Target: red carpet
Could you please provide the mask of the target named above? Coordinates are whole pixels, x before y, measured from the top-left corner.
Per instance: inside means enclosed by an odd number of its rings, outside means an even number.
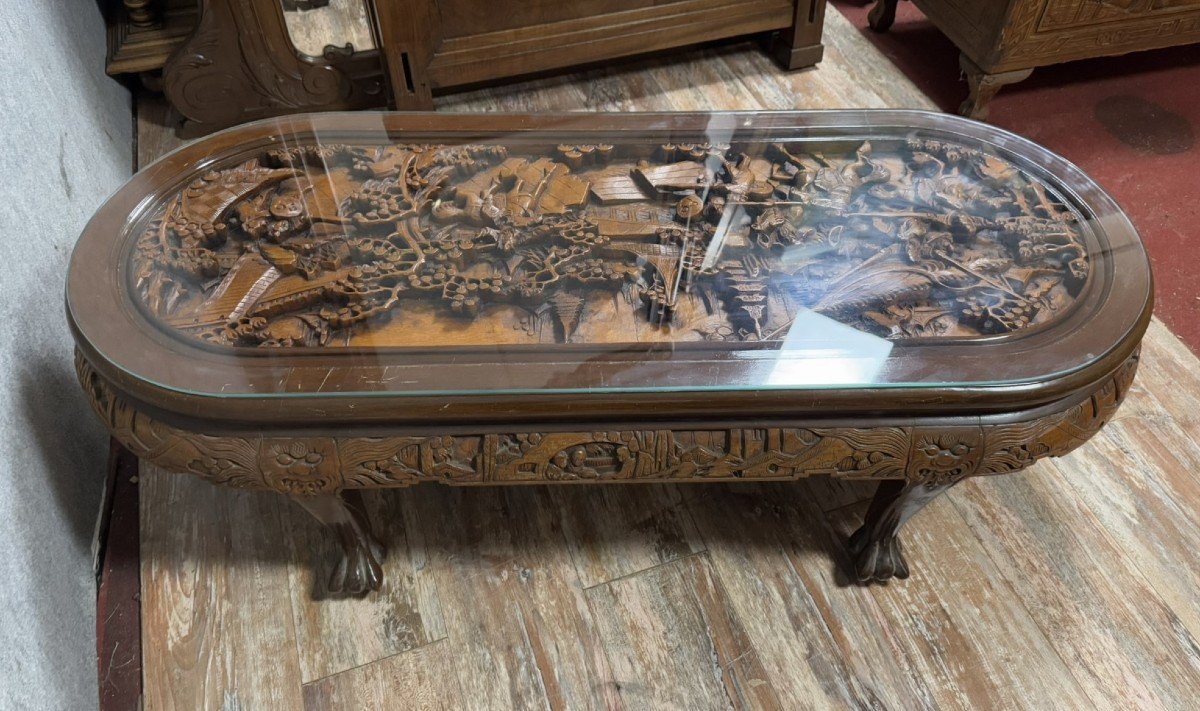
[[[1156,281],[1156,313],[1195,353],[1200,354],[1200,69],[1200,46],[1195,45],[1037,68],[1027,81],[1004,87],[990,105],[989,122],[1039,142],[1077,164],[1105,188],[1131,217],[1149,251]],[[866,17],[870,4],[860,0],[830,0],[845,15],[944,110],[954,111],[966,95],[966,83],[959,78],[958,49],[909,2],[901,2],[894,26],[882,35],[869,30]]]

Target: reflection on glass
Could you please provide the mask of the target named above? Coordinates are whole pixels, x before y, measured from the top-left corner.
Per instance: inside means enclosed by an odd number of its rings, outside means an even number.
[[[631,117],[614,128],[582,114],[523,118],[539,130],[508,133],[488,116],[439,117],[463,128],[433,133],[422,118],[383,114],[300,117],[254,128],[268,138],[222,157],[191,148],[209,164],[178,179],[134,220],[125,238],[122,295],[146,339],[211,359],[208,372],[175,373],[124,337],[102,343],[115,361],[136,360],[130,370],[187,391],[237,393],[561,391],[805,388],[1017,381],[1081,363],[1104,348],[1104,335],[1079,328],[1112,274],[1105,222],[1021,156],[956,133],[902,125],[763,129],[748,114],[690,116],[686,127],[668,125],[676,117]],[[73,314],[102,341],[103,325],[77,288],[70,296]],[[921,114],[901,118],[933,125],[946,120]],[[1126,248],[1135,237],[1129,229],[1114,225]],[[1034,345],[1047,341],[1067,344],[1053,354]]]
[[[333,49],[344,52],[349,45],[355,53],[375,48],[365,0],[281,0],[284,10],[284,16],[292,43],[301,54],[318,57]]]
[[[891,342],[883,338],[863,332],[812,311],[803,311],[792,321],[766,381],[766,385],[786,387],[870,384],[876,382],[893,347]]]
[[[480,346],[576,344],[785,343],[799,314],[815,314],[885,339],[967,338],[1010,333],[1050,320],[1073,302],[1089,271],[1074,216],[1056,196],[1006,163],[974,149],[938,141],[889,139],[806,142],[731,142],[725,129],[713,142],[528,145],[504,142],[466,145],[306,143],[268,152],[254,162],[210,173],[167,209],[168,232],[146,231],[133,256],[136,270],[148,273],[140,297],[160,322],[188,337],[232,348]]]

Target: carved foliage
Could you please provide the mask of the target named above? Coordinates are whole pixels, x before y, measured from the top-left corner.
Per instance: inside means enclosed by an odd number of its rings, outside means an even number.
[[[639,480],[686,480],[791,479],[814,475],[872,479],[903,479],[933,485],[951,483],[967,476],[1017,471],[1044,457],[1062,455],[1083,443],[1112,417],[1132,382],[1138,358],[1136,353],[1088,399],[1066,411],[1026,422],[970,427],[868,427],[683,430],[622,430],[579,432],[538,432],[418,437],[298,437],[294,438],[213,436],[180,430],[149,418],[118,397],[77,352],[78,375],[94,407],[116,438],[140,457],[168,469],[195,474],[219,484],[307,496],[349,488],[402,487],[425,480],[449,483],[495,483]]]
[[[1109,0],[1105,2],[1094,0],[1023,0],[1012,4],[1011,14],[1003,27],[998,54],[1001,61],[1026,60],[1035,63],[1049,63],[1064,55],[1077,55],[1081,52],[1115,53],[1119,48],[1140,49],[1171,44],[1182,44],[1200,35],[1200,19],[1190,7],[1133,3],[1129,0]]]
[[[374,346],[411,345],[412,334],[435,329],[445,344],[487,342],[644,342],[648,340],[779,340],[799,313],[809,310],[884,338],[968,337],[1011,332],[1051,320],[1071,304],[1088,275],[1089,261],[1074,216],[1048,188],[998,156],[970,147],[913,137],[801,150],[802,144],[562,145],[550,155],[503,145],[298,145],[202,175],[165,206],[139,238],[133,257],[139,297],[165,327],[224,346],[270,348],[351,344],[363,337]]]
[[[1112,418],[1126,395],[1135,375],[1140,354],[1140,347],[1097,391],[1084,401],[1064,412],[1027,422],[1015,423],[996,428],[987,435],[980,474],[1006,473],[1019,470],[1046,456],[1059,456],[1076,448],[1092,436]]]

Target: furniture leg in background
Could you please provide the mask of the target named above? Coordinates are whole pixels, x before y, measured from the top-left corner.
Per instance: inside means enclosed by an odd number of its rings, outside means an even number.
[[[821,42],[826,1],[822,0],[798,0],[795,4],[795,17],[792,27],[780,30],[772,50],[775,59],[784,69],[793,70],[814,66],[822,59],[824,48]]]
[[[390,107],[399,110],[433,110],[432,90],[426,69],[433,55],[434,41],[429,29],[436,20],[432,15],[432,5],[426,0],[371,0],[376,42],[382,57],[390,92]]]
[[[868,15],[868,22],[871,29],[877,32],[884,32],[888,30],[894,22],[898,0],[877,0]]]
[[[961,52],[960,65],[969,85],[969,95],[958,112],[972,119],[985,119],[988,102],[1002,86],[1025,80],[1034,68],[1065,62],[1200,42],[1200,5],[1193,0],[1173,2],[1142,2],[1094,0],[1008,0],[1000,3],[987,0],[911,0],[929,21],[948,37]],[[868,16],[870,27],[879,33],[888,30],[894,23],[898,0],[876,0]]]
[[[988,74],[964,54],[960,54],[960,66],[968,83],[969,95],[960,106],[959,114],[977,120],[985,120],[988,114],[988,104],[1003,86],[1026,80],[1031,74],[1033,69],[1026,69]]]

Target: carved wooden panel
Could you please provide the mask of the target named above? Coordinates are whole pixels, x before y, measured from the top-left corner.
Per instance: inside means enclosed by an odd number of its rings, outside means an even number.
[[[1042,458],[1065,454],[1093,436],[1116,412],[1134,378],[1138,357],[1136,352],[1081,403],[1049,415],[1013,423],[958,426],[767,427],[743,429],[622,429],[572,432],[530,431],[495,434],[428,436],[216,436],[182,430],[154,420],[130,405],[77,353],[75,366],[93,406],[115,437],[137,455],[167,469],[194,474],[218,484],[309,496],[349,488],[399,487],[425,481],[459,484],[590,481],[671,480],[783,480],[816,475],[869,479],[899,479],[932,485],[948,484],[968,476],[1015,472]]]
[[[131,256],[137,295],[153,319],[171,332],[225,347],[378,346],[679,342],[693,340],[776,341],[786,337],[796,316],[809,310],[884,338],[975,337],[1009,333],[1051,321],[1071,306],[1089,274],[1089,261],[1076,217],[1050,188],[1000,157],[961,145],[916,138],[810,143],[558,145],[295,145],[210,171],[167,200],[142,233]]]
[[[1200,41],[1200,5],[1170,11],[1122,14],[1119,19],[1089,23],[1081,21],[1066,27],[1043,30],[1034,26],[1040,7],[1034,3],[1026,3],[1030,8],[1013,17],[1013,23],[1006,28],[996,55],[998,63],[1004,67],[1015,66],[1032,67],[1080,58],[1118,54],[1131,51],[1184,44]]]
[[[997,74],[1076,59],[1121,54],[1131,51],[1178,45],[1200,41],[1200,2],[1193,0],[1019,0],[1009,3],[994,3],[977,0],[914,0],[924,13],[952,38],[967,57],[985,72]],[[895,0],[879,0],[880,6],[888,6],[894,12]],[[995,8],[1006,8],[1006,13],[994,15]]]
[[[1046,31],[1071,27],[1117,22],[1134,18],[1149,16],[1155,13],[1167,13],[1189,7],[1200,7],[1200,3],[1195,0],[1061,0],[1046,4],[1038,27],[1040,31]]]

